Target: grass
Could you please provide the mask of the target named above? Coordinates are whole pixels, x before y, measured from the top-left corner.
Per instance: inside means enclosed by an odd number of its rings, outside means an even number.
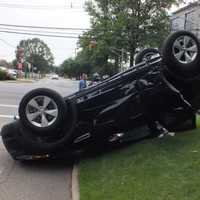
[[[148,140],[135,144],[129,146],[123,149],[119,149],[109,153],[98,156],[94,158],[88,158],[80,161],[80,174],[79,176],[81,200],[200,200],[200,134],[198,129],[196,130],[178,134],[174,137],[166,137],[162,139],[155,138],[157,139]]]
[[[196,127],[199,128],[200,128],[200,115],[198,113],[196,116]]]

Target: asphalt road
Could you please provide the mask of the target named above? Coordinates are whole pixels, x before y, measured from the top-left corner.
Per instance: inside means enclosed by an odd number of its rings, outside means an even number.
[[[69,200],[71,197],[71,174],[72,166],[63,161],[61,162],[36,162],[23,164],[19,162],[13,161],[12,159],[6,151],[0,139],[0,200]],[[0,128],[4,124],[9,122],[13,120],[13,115],[17,114],[17,108],[20,101],[24,94],[34,88],[43,87],[54,89],[62,95],[65,96],[77,90],[78,86],[77,82],[63,79],[57,80],[52,80],[44,79],[39,81],[31,83],[18,82],[14,83],[6,82],[0,82]]]

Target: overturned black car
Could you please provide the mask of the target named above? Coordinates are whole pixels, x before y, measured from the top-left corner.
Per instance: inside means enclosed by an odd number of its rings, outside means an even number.
[[[107,142],[112,142],[112,138],[117,134],[131,130],[137,129],[148,124],[150,136],[155,136],[158,134],[153,127],[157,124],[161,125],[170,131],[176,131],[178,127],[189,119],[191,119],[199,108],[200,86],[200,44],[198,40],[192,33],[184,31],[180,31],[171,34],[165,41],[162,47],[161,54],[155,52],[150,49],[142,52],[137,57],[135,66],[110,78],[103,81],[96,86],[92,86],[64,98],[55,92],[49,89],[43,88],[36,89],[31,91],[23,97],[19,106],[19,119],[3,127],[1,133],[4,145],[12,157],[17,160],[25,160],[43,158],[59,157],[80,149],[86,149],[97,144],[102,144],[102,146]]]

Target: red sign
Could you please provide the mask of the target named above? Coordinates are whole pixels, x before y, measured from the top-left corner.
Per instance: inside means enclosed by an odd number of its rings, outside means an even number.
[[[21,70],[22,70],[22,63],[18,63],[18,69]]]

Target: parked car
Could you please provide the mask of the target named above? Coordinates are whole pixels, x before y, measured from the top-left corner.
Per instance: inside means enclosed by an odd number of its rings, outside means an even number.
[[[56,74],[53,74],[51,77],[52,80],[58,80],[59,78],[60,77]]]
[[[5,77],[2,79],[7,80],[13,80],[17,78],[17,73],[15,69],[9,69],[5,67],[1,66],[0,67],[0,71],[4,72],[5,76],[4,74]]]
[[[12,69],[8,69],[8,75],[13,78],[16,79],[17,79],[18,74],[17,70]]]
[[[122,132],[126,133],[129,130],[138,130],[142,127],[147,125],[145,114],[148,109],[151,112],[153,117],[157,118],[169,131],[174,131],[185,122],[192,117],[200,105],[200,44],[198,40],[192,33],[184,31],[180,31],[170,35],[163,44],[162,50],[161,54],[149,59],[142,60],[134,66],[103,81],[96,85],[70,95],[63,98],[56,92],[50,89],[42,88],[36,89],[29,92],[24,96],[19,105],[19,119],[3,127],[1,133],[4,145],[12,157],[17,160],[27,160],[45,158],[61,157],[71,152],[82,149],[86,149],[95,144],[106,144],[111,142],[110,138]],[[139,135],[143,133],[139,132]]]

